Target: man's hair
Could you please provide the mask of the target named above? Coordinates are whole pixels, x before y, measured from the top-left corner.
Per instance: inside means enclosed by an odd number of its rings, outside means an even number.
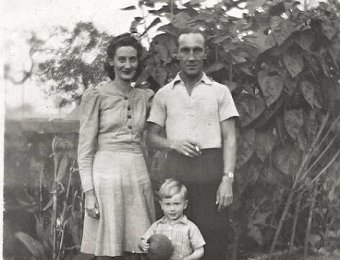
[[[174,179],[170,178],[171,179],[166,179],[165,181],[160,188],[159,193],[159,199],[161,200],[165,198],[170,198],[174,196],[174,195],[181,194],[184,201],[187,200],[188,194],[187,188],[182,184],[178,181]]]
[[[207,39],[205,34],[204,31],[201,30],[197,28],[191,27],[188,27],[181,29],[178,34],[177,37],[176,43],[178,47],[178,41],[181,35],[188,34],[198,34],[202,35],[204,39],[204,43],[206,44]]]

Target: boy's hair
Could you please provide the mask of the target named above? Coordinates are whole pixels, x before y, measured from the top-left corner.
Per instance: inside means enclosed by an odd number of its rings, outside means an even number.
[[[166,179],[165,181],[160,188],[159,193],[159,199],[161,200],[165,198],[170,198],[174,196],[174,195],[181,194],[184,201],[187,200],[188,194],[187,188],[182,184],[178,181],[174,179],[170,178],[171,179]]]

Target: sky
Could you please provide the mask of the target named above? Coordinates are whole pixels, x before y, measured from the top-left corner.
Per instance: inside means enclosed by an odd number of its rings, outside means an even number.
[[[10,62],[14,77],[21,78],[20,72],[30,66],[28,55],[28,46],[26,41],[29,36],[31,31],[35,31],[40,37],[47,37],[54,27],[60,25],[72,28],[78,21],[93,22],[98,29],[107,31],[109,33],[115,35],[128,31],[133,17],[141,15],[141,10],[122,11],[120,9],[128,6],[137,4],[137,0],[73,0],[1,0],[1,28],[3,35],[1,45],[1,57],[4,62]],[[54,107],[52,100],[45,100],[43,94],[37,85],[29,79],[24,85],[15,85],[8,81],[4,81],[5,91],[5,103],[7,107],[12,109],[20,106],[24,103],[28,103],[35,107],[35,113],[48,114],[54,114],[57,116],[60,111]]]

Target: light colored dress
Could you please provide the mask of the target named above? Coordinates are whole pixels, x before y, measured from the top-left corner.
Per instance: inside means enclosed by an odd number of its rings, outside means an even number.
[[[84,92],[81,107],[81,122],[79,134],[78,159],[79,169],[84,192],[94,189],[98,200],[100,215],[100,219],[94,219],[85,214],[81,251],[99,256],[119,256],[126,252],[142,252],[138,248],[138,242],[154,220],[154,203],[151,185],[141,147],[141,139],[144,128],[149,99],[153,96],[153,91],[132,88],[128,96],[126,96],[114,87],[112,82],[100,85],[95,89],[89,89]]]

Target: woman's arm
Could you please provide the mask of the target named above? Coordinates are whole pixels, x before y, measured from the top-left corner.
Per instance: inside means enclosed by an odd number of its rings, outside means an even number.
[[[95,218],[99,218],[99,211],[98,204],[96,196],[93,185],[93,171],[92,173],[94,155],[96,151],[97,137],[98,133],[99,115],[99,105],[98,94],[97,90],[93,89],[89,89],[84,92],[81,104],[81,108],[80,127],[79,132],[78,155],[79,174],[80,174],[82,185],[83,190],[85,194],[85,208],[89,216]]]

